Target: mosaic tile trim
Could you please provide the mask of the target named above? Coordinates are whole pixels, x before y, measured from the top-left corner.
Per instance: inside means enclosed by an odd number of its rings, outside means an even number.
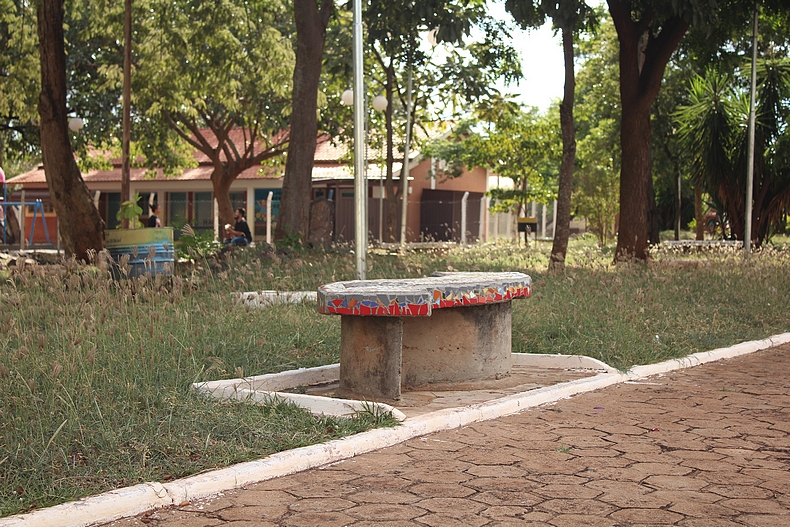
[[[435,273],[430,277],[415,279],[358,280],[332,283],[318,288],[318,311],[323,314],[370,316],[430,316],[433,309],[490,304],[531,296],[531,277],[525,274],[516,272],[487,273],[483,272],[455,272],[451,273]]]

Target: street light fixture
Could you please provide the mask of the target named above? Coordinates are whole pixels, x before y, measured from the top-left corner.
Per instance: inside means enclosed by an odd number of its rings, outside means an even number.
[[[84,120],[79,117],[71,117],[68,121],[68,128],[73,132],[77,132],[84,127]]]
[[[349,89],[347,89],[342,93],[341,97],[341,101],[343,105],[347,106],[351,106],[353,103],[353,90]]]
[[[383,111],[387,108],[388,104],[387,98],[381,95],[377,95],[372,102],[372,107],[377,111]]]
[[[372,104],[373,109],[377,111],[383,111],[388,107],[388,102],[386,98],[382,95],[378,95],[373,99]],[[354,99],[354,92],[350,89],[346,89],[341,95],[341,101],[343,105],[348,106],[352,106]]]

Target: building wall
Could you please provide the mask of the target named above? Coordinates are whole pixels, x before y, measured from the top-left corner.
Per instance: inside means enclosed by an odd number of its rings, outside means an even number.
[[[428,158],[423,160],[418,164],[410,169],[410,179],[409,184],[412,189],[409,194],[407,221],[407,240],[411,242],[420,241],[420,205],[423,195],[423,190],[431,188],[432,184],[430,175],[432,159]],[[478,167],[471,170],[465,170],[458,178],[446,179],[436,178],[433,185],[437,190],[457,191],[484,194],[487,190],[487,173],[486,169]],[[480,208],[480,200],[469,202],[467,207],[475,207],[475,216]],[[476,238],[478,234],[474,233],[472,237]]]
[[[147,198],[153,194],[161,207],[160,216],[163,225],[167,226],[177,219],[192,222],[202,217],[201,225],[192,225],[198,228],[207,228],[204,207],[197,215],[195,199],[202,193],[211,193],[213,189],[210,181],[203,179],[195,180],[171,179],[141,180],[132,180],[130,185],[132,194],[138,192]],[[237,179],[231,188],[234,207],[245,206],[254,239],[260,241],[265,239],[266,229],[265,198],[269,190],[281,190],[282,178]],[[410,171],[410,191],[408,195],[407,230],[407,241],[414,242],[420,240],[420,205],[423,191],[432,187],[430,177],[431,159],[427,158],[413,165]],[[119,205],[120,182],[116,181],[92,181],[88,176],[85,183],[93,194],[103,219],[111,229],[115,223],[114,215]],[[343,215],[345,209],[338,203],[341,191],[353,190],[353,181],[345,179],[331,180],[318,180],[314,182],[314,194],[322,189],[326,198],[331,188],[336,205],[336,219],[342,215],[342,237],[345,241],[353,241],[353,199],[347,200],[351,216]],[[487,190],[485,170],[478,168],[464,173],[458,178],[434,181],[435,188],[441,190],[465,191],[483,193]],[[368,230],[374,239],[378,238],[378,203],[379,180],[369,180],[368,196],[370,212]],[[46,219],[52,244],[57,242],[57,217],[47,215]],[[45,242],[43,232],[39,234],[41,221],[37,221],[35,242]],[[276,218],[279,202],[274,200],[272,230],[276,224]],[[146,221],[149,213],[148,207],[143,207],[142,221]],[[212,198],[212,215],[217,218]],[[176,197],[185,203],[174,203]],[[215,219],[213,228],[217,230],[218,224]],[[398,212],[399,221],[401,209],[399,205]],[[396,180],[396,190],[400,180]],[[26,184],[26,189],[33,186]]]

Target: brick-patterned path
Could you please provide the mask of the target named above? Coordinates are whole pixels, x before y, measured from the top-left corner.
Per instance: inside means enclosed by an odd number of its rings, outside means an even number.
[[[146,524],[173,527],[196,527],[220,525],[270,527],[379,526],[482,527],[527,525],[563,527],[590,526],[681,526],[685,527],[790,526],[790,346],[784,346],[734,359],[704,365],[639,382],[614,386],[511,416],[427,436],[330,466],[272,480],[209,500],[117,522],[113,526]]]

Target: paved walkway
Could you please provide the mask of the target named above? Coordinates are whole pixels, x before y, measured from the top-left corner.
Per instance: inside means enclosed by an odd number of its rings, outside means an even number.
[[[377,526],[483,527],[527,525],[560,527],[597,526],[768,527],[790,525],[790,345],[784,346],[632,383],[621,384],[513,415],[423,437],[326,467],[279,478],[211,499],[112,523],[113,527],[148,524],[172,527],[198,527],[219,525],[272,527]]]

